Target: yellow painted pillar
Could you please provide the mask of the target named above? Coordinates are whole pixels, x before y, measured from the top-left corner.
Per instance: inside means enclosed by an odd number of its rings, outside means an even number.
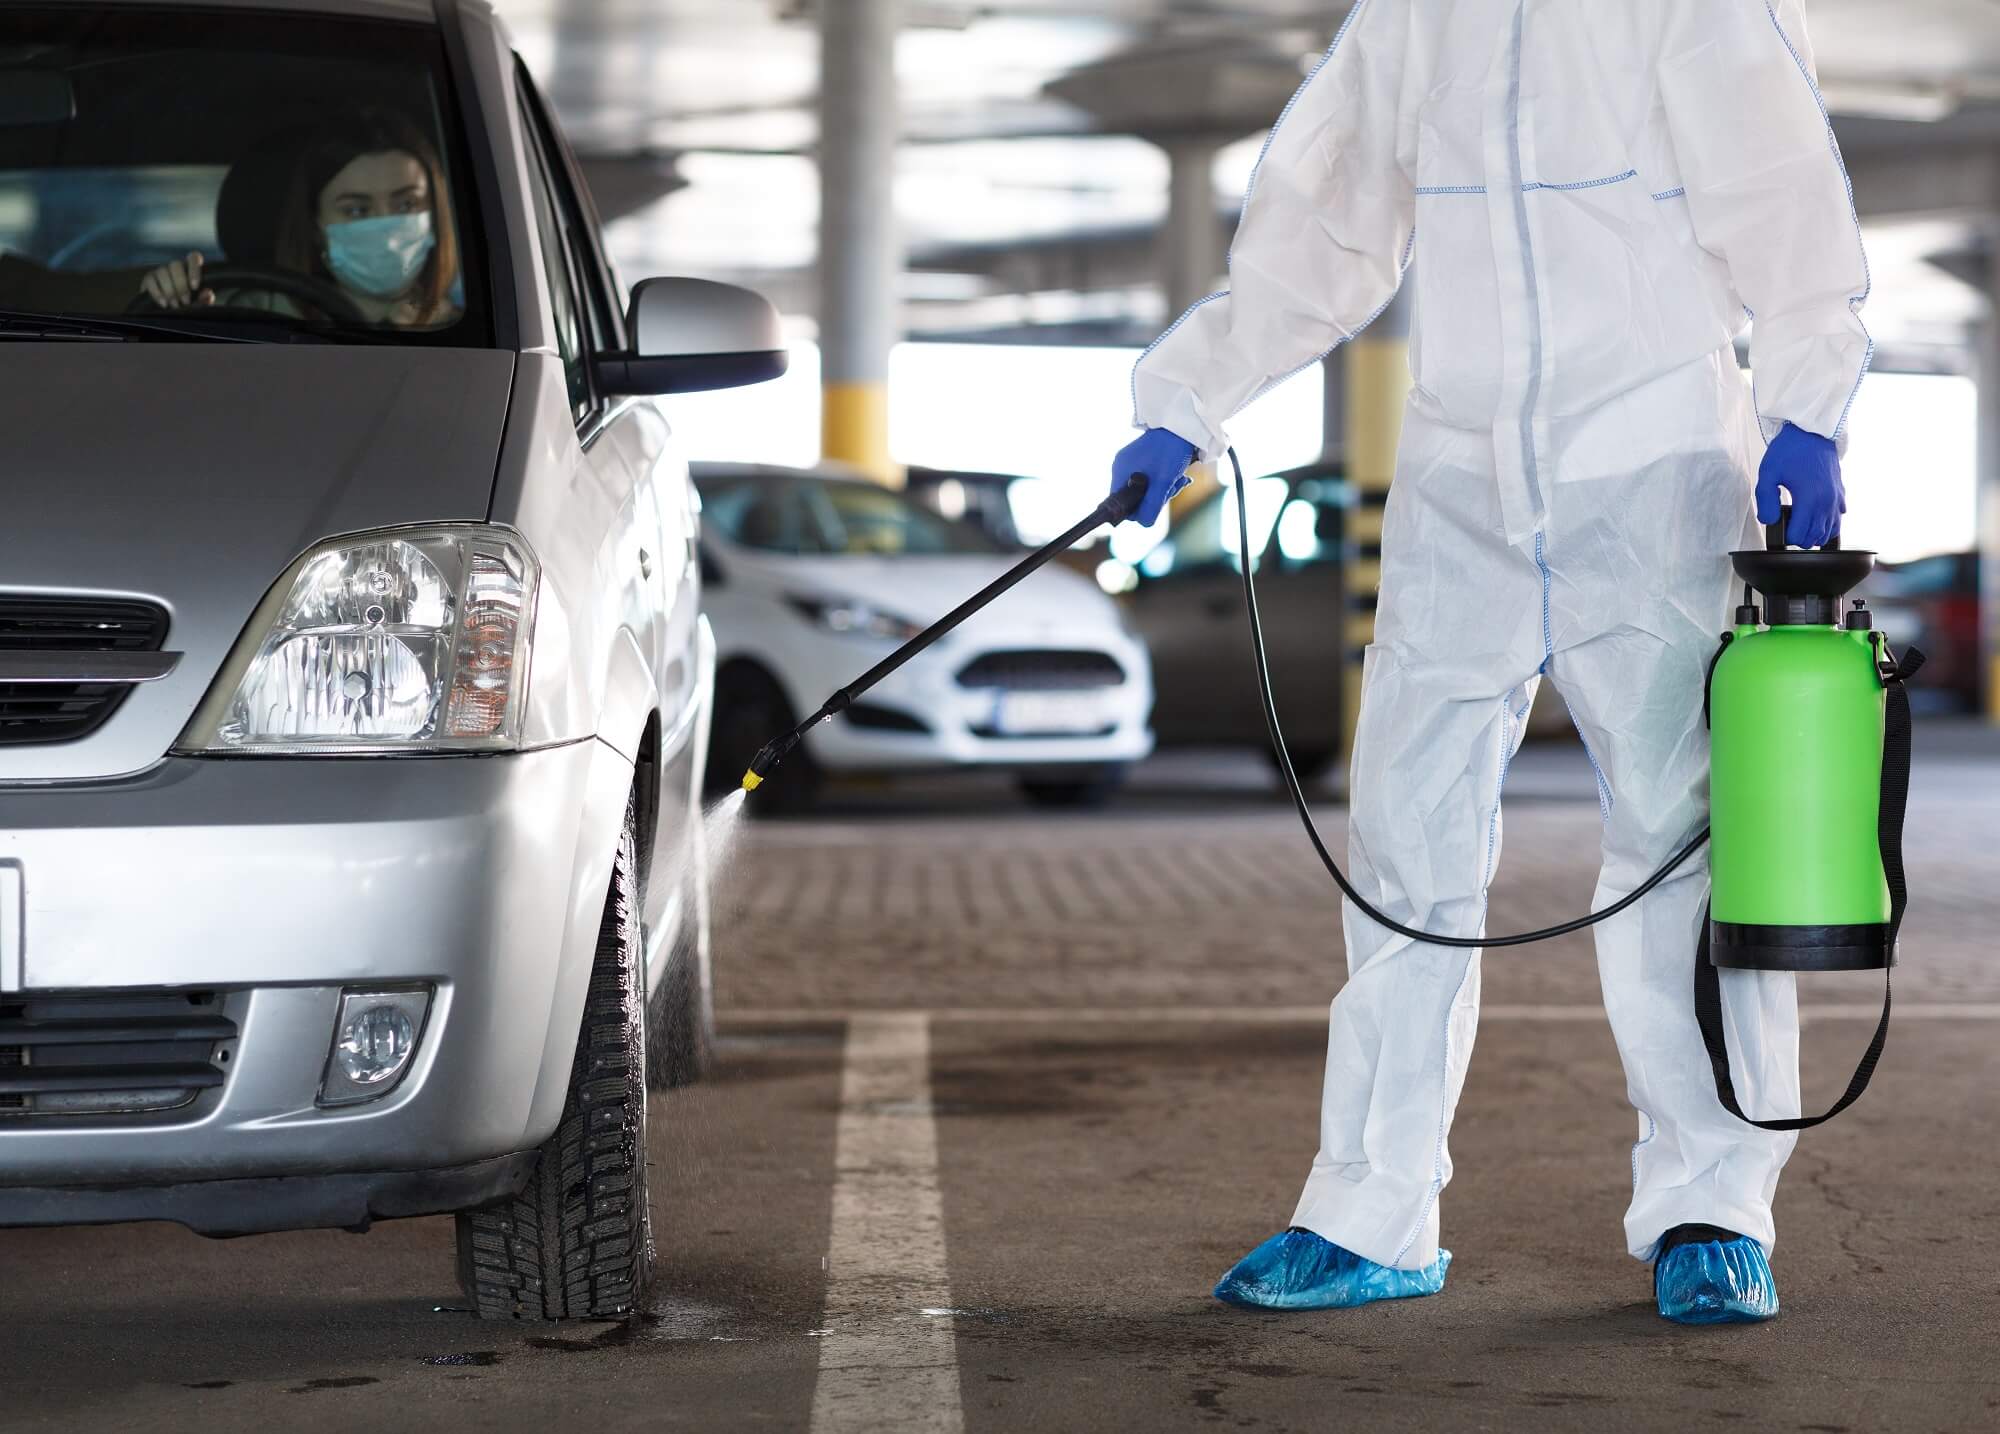
[[[894,176],[899,116],[894,60],[903,0],[839,0],[820,6],[821,60],[818,151],[821,207],[819,226],[820,337],[823,392],[822,453],[891,486],[901,487],[905,476],[889,455],[888,361],[900,329],[899,286],[905,260],[895,221]]]
[[[905,483],[905,471],[890,458],[889,431],[889,391],[887,381],[835,382],[829,379],[822,383],[822,451],[825,457],[848,464],[887,486],[900,489]]]
[[[1345,595],[1341,746],[1343,754],[1351,754],[1358,716],[1364,651],[1373,638],[1380,575],[1383,512],[1395,468],[1405,402],[1412,386],[1409,364],[1410,291],[1407,286],[1370,326],[1341,349],[1343,397],[1340,404],[1346,480],[1355,488],[1356,502],[1348,514],[1345,565]]]

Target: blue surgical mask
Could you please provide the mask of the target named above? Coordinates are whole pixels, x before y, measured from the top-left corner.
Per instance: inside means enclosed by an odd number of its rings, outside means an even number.
[[[426,211],[342,222],[325,226],[326,258],[330,271],[343,285],[362,294],[385,299],[401,294],[419,273],[435,247],[431,213]]]

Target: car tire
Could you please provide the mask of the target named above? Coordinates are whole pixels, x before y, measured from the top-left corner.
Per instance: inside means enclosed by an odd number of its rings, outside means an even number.
[[[1074,809],[1096,807],[1106,804],[1123,785],[1128,770],[1121,765],[1067,775],[1024,775],[1017,779],[1018,788],[1029,801],[1041,808]]]
[[[654,1262],[647,1192],[644,970],[637,879],[636,804],[628,798],[563,1112],[521,1192],[506,1200],[457,1215],[458,1272],[462,1288],[477,1316],[493,1319],[614,1319],[634,1312],[644,1301]]]
[[[782,688],[767,671],[751,662],[739,661],[726,664],[717,674],[704,795],[712,801],[735,791],[754,757],[769,740],[790,730],[798,721]],[[812,807],[817,797],[821,774],[802,745],[793,749],[748,807],[753,814],[770,815],[801,812]]]

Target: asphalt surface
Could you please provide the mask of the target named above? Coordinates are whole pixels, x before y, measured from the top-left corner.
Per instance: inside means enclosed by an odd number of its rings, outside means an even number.
[[[1452,1272],[1442,1296],[1345,1312],[1271,1316],[1218,1305],[1207,1290],[1238,1254],[1283,1224],[1313,1152],[1326,1003],[1343,974],[1335,907],[1324,878],[1253,760],[1158,762],[1107,812],[1036,813],[991,781],[848,791],[814,819],[751,824],[729,877],[717,986],[725,1038],[716,1079],[655,1106],[652,1179],[662,1278],[653,1309],[628,1324],[495,1326],[458,1311],[448,1219],[213,1243],[162,1225],[0,1232],[0,1428],[174,1430],[413,1428],[1147,1430],[1186,1428],[1988,1430],[2000,1427],[1999,967],[1988,954],[2000,906],[2000,739],[1940,728],[1920,756],[1910,824],[1911,907],[1889,1053],[1866,1100],[1802,1142],[1778,1192],[1780,1319],[1759,1327],[1682,1330],[1653,1314],[1647,1268],[1624,1255],[1620,1223],[1635,1136],[1585,937],[1486,957],[1484,1020],[1452,1141],[1457,1175],[1442,1201]],[[1599,819],[1586,771],[1568,751],[1529,752],[1513,773],[1493,925],[1526,926],[1583,909]],[[1836,1092],[1866,1037],[1879,979],[1824,976],[1805,988],[1808,1099]]]

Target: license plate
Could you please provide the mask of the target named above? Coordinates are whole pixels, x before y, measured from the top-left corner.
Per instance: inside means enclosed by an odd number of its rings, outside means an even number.
[[[1086,692],[1031,693],[1004,693],[998,699],[995,716],[995,728],[1003,734],[1016,735],[1093,733],[1111,725],[1103,700],[1099,694]]]

